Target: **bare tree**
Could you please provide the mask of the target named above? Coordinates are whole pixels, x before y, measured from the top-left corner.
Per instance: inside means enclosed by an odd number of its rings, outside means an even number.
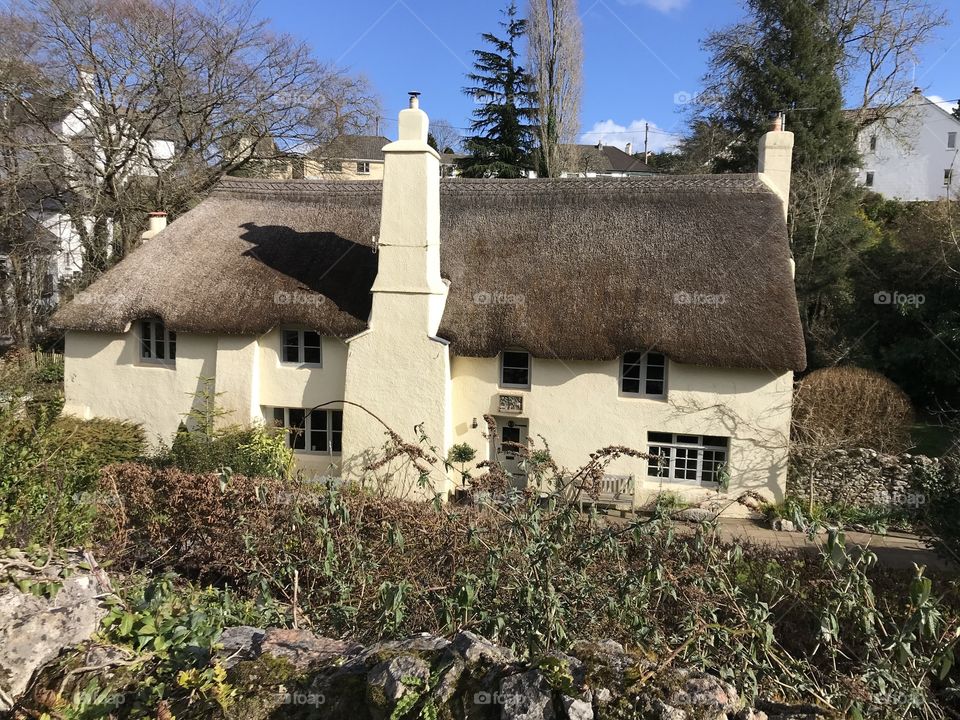
[[[844,85],[855,99],[856,120],[859,127],[891,117],[899,104],[914,86],[914,70],[919,59],[919,49],[933,39],[937,31],[948,24],[946,12],[925,0],[833,0],[831,4],[831,21],[844,54],[837,70]]]
[[[583,62],[582,31],[576,0],[530,0],[528,18],[528,47],[530,71],[533,79],[537,108],[536,127],[539,143],[539,171],[542,176],[553,177],[560,173],[563,164],[562,145],[572,143],[579,129],[579,119],[582,88],[582,66]]]
[[[454,152],[459,152],[461,148],[463,138],[458,130],[448,121],[443,119],[431,121],[430,128],[430,132],[436,143],[438,152],[442,153],[451,150]]]
[[[315,59],[308,45],[288,35],[276,33],[255,16],[252,2],[199,5],[177,0],[37,0],[27,5],[9,5],[0,16],[0,26],[17,29],[3,33],[17,41],[0,45],[0,106],[4,107],[3,151],[17,161],[17,171],[0,170],[12,191],[4,195],[3,216],[19,209],[35,218],[41,205],[58,204],[80,238],[85,273],[96,274],[136,243],[148,212],[162,209],[175,216],[187,210],[222,177],[252,164],[277,161],[290,149],[325,144],[341,133],[362,131],[380,109],[365,80]],[[32,207],[24,206],[23,197],[32,196]]]

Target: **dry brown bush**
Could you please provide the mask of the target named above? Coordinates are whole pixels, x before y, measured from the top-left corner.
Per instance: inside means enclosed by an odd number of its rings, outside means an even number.
[[[794,393],[793,439],[802,446],[815,449],[854,448],[871,448],[884,453],[898,453],[910,448],[910,428],[913,418],[913,409],[908,397],[896,384],[877,372],[852,366],[839,366],[814,371],[798,382]]]

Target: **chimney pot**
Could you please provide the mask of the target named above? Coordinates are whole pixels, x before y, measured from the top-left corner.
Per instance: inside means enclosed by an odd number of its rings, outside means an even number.
[[[409,106],[411,109],[415,109],[419,108],[419,96],[422,94],[418,91],[410,91],[408,93],[410,97],[409,102]]]
[[[151,238],[166,228],[167,224],[167,212],[157,211],[159,212],[152,212],[148,214],[149,220],[148,230],[141,234],[141,238],[144,240]]]
[[[627,142],[626,144],[625,153],[632,156],[633,154],[633,147],[632,142]]]

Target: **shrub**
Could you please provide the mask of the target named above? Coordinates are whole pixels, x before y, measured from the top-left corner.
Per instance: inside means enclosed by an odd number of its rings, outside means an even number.
[[[94,495],[100,470],[105,464],[133,460],[143,454],[143,432],[137,425],[109,420],[84,421],[72,418],[51,418],[43,408],[34,415],[22,403],[10,403],[0,411],[0,516],[7,526],[5,542],[20,544],[58,542],[62,544],[87,544],[96,509]]]
[[[922,500],[917,505],[915,511],[915,526],[927,540],[931,544],[956,563],[960,563],[960,452],[956,449],[941,459],[940,468],[925,468],[917,481],[917,485],[913,489]]]
[[[667,521],[652,517],[621,525],[607,525],[565,503],[544,505],[535,495],[521,495],[495,507],[455,507],[378,498],[355,490],[211,474],[200,476],[144,466],[112,466],[106,473],[119,501],[104,509],[113,513],[117,567],[146,563],[184,569],[192,577],[223,581],[257,594],[264,589],[296,606],[295,612],[318,634],[368,641],[423,631],[444,634],[467,628],[528,654],[562,651],[578,639],[609,637],[680,665],[699,666],[739,683],[748,698],[757,694],[809,701],[812,696],[838,716],[942,718],[956,683],[950,666],[958,629],[957,607],[938,597],[920,568],[911,577],[872,574],[876,558],[869,550],[847,553],[841,535],[830,536],[823,556],[772,552],[767,548],[724,544],[707,526],[681,534]]]
[[[225,472],[257,477],[285,478],[290,474],[293,464],[293,453],[287,446],[283,434],[259,425],[247,428],[233,427],[206,432],[191,431],[181,426],[169,448],[161,450],[154,458],[157,465],[176,468],[186,472],[199,473]]]
[[[797,383],[794,397],[793,426],[794,439],[804,448],[824,449],[864,447],[887,453],[900,453],[910,446],[910,430],[913,412],[908,396],[892,382],[876,372],[860,368],[847,366],[826,368],[812,372]]]

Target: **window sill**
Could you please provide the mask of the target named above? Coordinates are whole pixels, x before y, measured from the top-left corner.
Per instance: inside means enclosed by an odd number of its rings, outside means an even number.
[[[144,358],[139,358],[136,364],[141,367],[163,368],[168,369],[176,369],[176,362],[164,360]]]
[[[283,361],[279,362],[280,367],[298,369],[298,368],[317,369],[322,369],[323,366],[322,363],[299,363]]]
[[[502,390],[521,391],[528,391],[531,389],[531,385],[511,385],[499,384],[498,388]]]
[[[659,402],[664,402],[668,399],[668,395],[652,395],[628,393],[621,391],[618,395],[619,398],[630,400],[651,400]]]
[[[338,458],[342,457],[342,452],[311,451],[294,449],[293,451],[294,455],[298,456],[321,457],[327,457]]]

